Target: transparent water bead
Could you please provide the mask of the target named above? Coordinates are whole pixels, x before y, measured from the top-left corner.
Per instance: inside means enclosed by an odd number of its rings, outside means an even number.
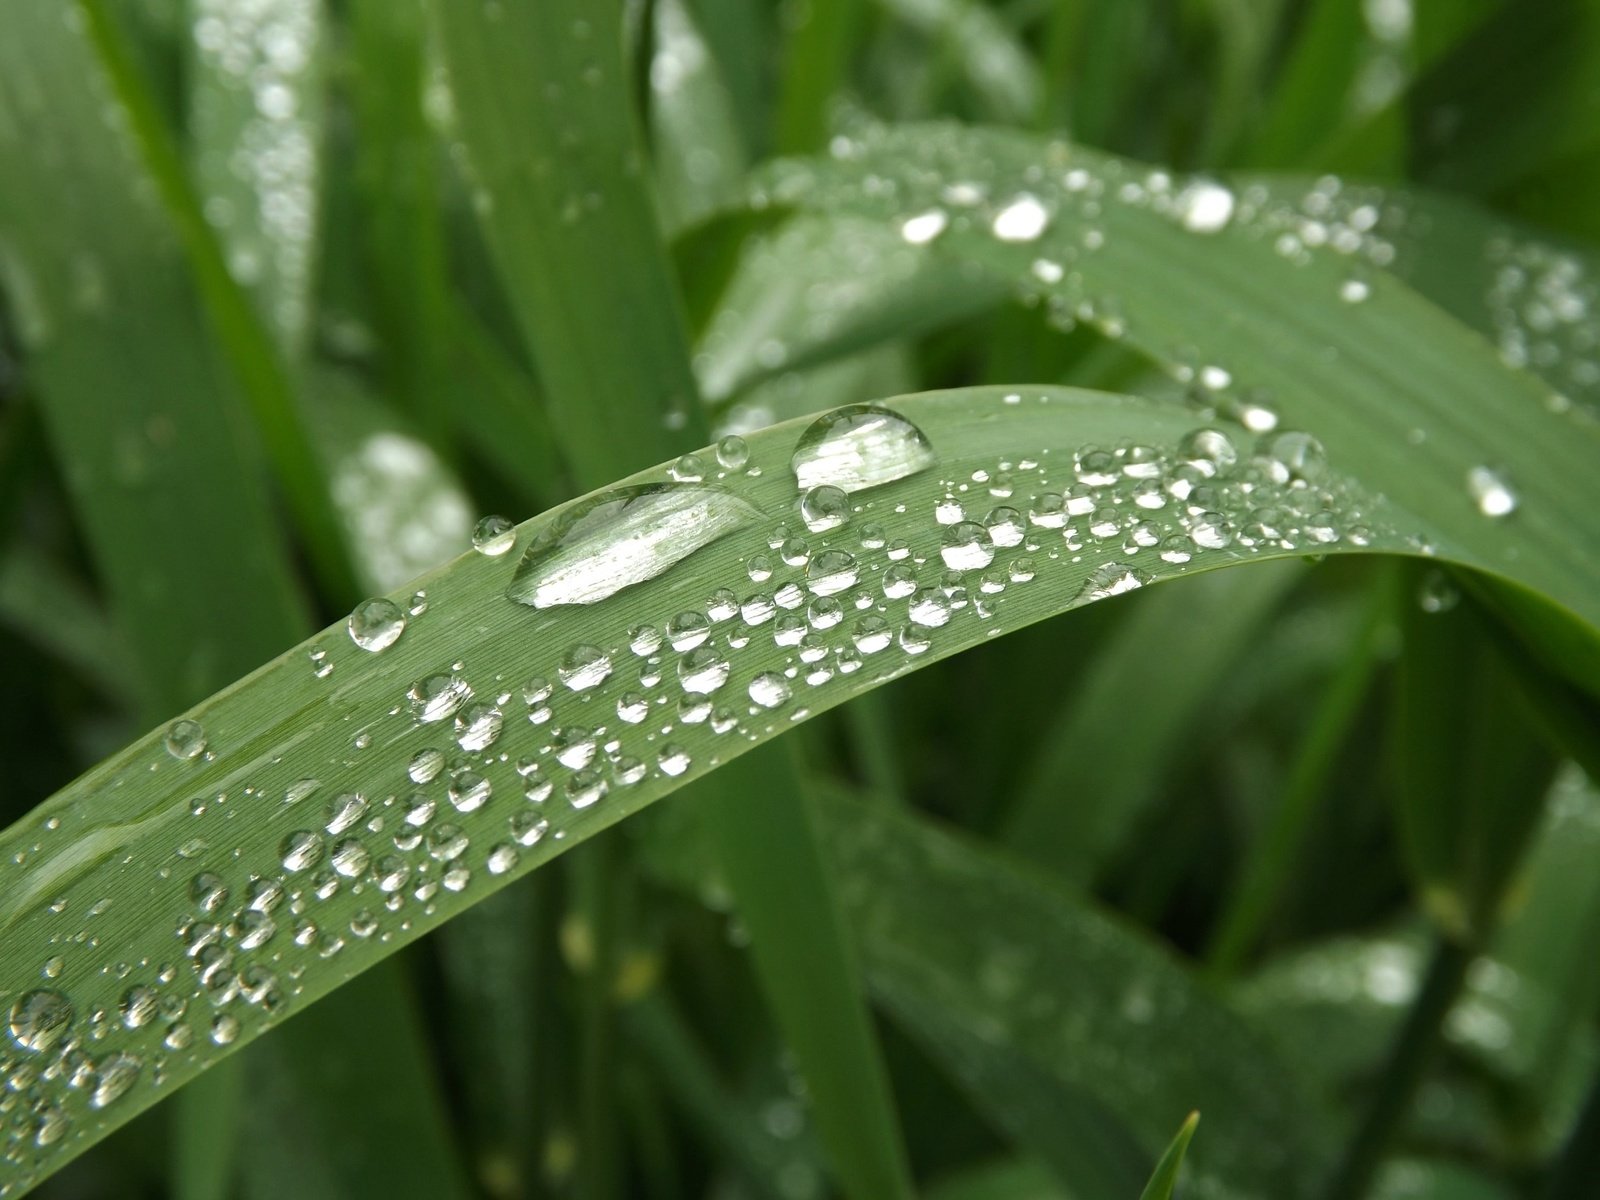
[[[195,759],[205,752],[207,744],[207,736],[204,729],[198,722],[188,719],[180,719],[170,725],[163,742],[167,751],[175,760],[186,761]]]
[[[991,226],[994,236],[1000,241],[1012,243],[1023,243],[1035,241],[1048,226],[1050,218],[1049,212],[1038,198],[1028,193],[1024,193],[1017,196],[995,214]]]
[[[986,568],[993,560],[995,552],[986,528],[974,522],[963,521],[945,528],[940,553],[945,565],[952,570],[969,570]]]
[[[75,1016],[72,1004],[64,994],[50,989],[40,989],[22,995],[12,1006],[9,1013],[8,1031],[14,1043],[22,1049],[33,1052],[46,1051],[56,1044],[69,1030]]]
[[[799,487],[805,491],[828,484],[848,494],[909,477],[934,465],[938,461],[932,446],[919,428],[897,412],[877,405],[861,404],[842,407],[818,417],[800,437],[790,463]]]
[[[816,596],[833,596],[854,586],[858,578],[858,569],[854,556],[842,550],[825,550],[813,557],[806,568],[806,586]]]
[[[599,647],[586,644],[581,644],[569,650],[558,670],[558,678],[569,689],[575,692],[588,691],[602,683],[611,674],[612,664],[609,655]]]
[[[372,653],[382,652],[398,640],[406,626],[407,615],[394,601],[379,597],[365,600],[352,611],[347,621],[347,628],[350,638],[359,648]]]
[[[1142,587],[1150,578],[1146,573],[1122,564],[1112,562],[1103,564],[1092,572],[1084,582],[1077,596],[1082,600],[1098,600],[1126,593]]]
[[[770,709],[779,707],[791,697],[791,687],[783,676],[775,672],[763,672],[752,679],[747,690],[752,701],[762,708]]]
[[[1219,232],[1230,223],[1235,209],[1235,195],[1229,188],[1213,180],[1196,180],[1180,193],[1176,201],[1179,218],[1184,228],[1196,233],[1211,234]]]
[[[142,1072],[143,1063],[138,1057],[119,1052],[110,1056],[99,1065],[97,1082],[90,1094],[90,1107],[96,1109],[102,1109],[112,1104],[132,1089]]]
[[[517,567],[506,594],[513,600],[536,608],[601,602],[627,587],[652,579],[708,544],[759,519],[761,515],[745,501],[726,490],[709,485],[659,484],[629,486],[608,491],[566,510],[532,540]]]
[[[726,470],[741,470],[747,465],[749,458],[749,448],[744,439],[737,435],[728,435],[718,441],[715,452],[719,465]]]
[[[1518,506],[1518,497],[1502,473],[1489,466],[1475,466],[1469,470],[1467,477],[1468,492],[1479,511],[1485,516],[1493,518],[1505,517],[1515,511]]]
[[[478,553],[491,557],[499,557],[512,549],[516,538],[515,526],[508,518],[498,515],[488,515],[479,520],[474,527],[471,538],[473,547]]]
[[[472,694],[470,686],[463,680],[451,674],[438,673],[416,681],[407,692],[412,715],[421,723],[434,723],[452,716]]]
[[[801,516],[808,530],[813,533],[825,532],[839,527],[845,524],[850,514],[848,498],[843,490],[833,485],[822,485],[807,490],[800,499]]]

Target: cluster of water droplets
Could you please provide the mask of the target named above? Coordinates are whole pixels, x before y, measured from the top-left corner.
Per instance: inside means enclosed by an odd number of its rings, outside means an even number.
[[[447,898],[514,871],[600,813],[608,820],[647,798],[642,784],[674,780],[849,695],[861,681],[894,677],[942,645],[951,651],[1006,627],[1006,606],[1017,596],[1039,597],[1019,611],[1029,620],[1069,599],[1094,600],[1138,588],[1155,576],[1272,549],[1317,553],[1379,539],[1376,509],[1341,483],[1309,434],[1201,427],[1173,445],[1085,445],[1066,455],[1006,456],[951,472],[919,427],[891,408],[856,404],[821,416],[797,438],[786,461],[764,461],[738,436],[675,462],[661,482],[617,488],[573,505],[530,533],[496,517],[481,521],[472,543],[527,623],[531,672],[515,679],[456,660],[397,679],[389,710],[360,727],[349,752],[391,754],[392,771],[361,764],[359,786],[339,783],[337,764],[268,788],[251,784],[195,797],[187,813],[204,832],[180,838],[175,861],[159,868],[186,896],[172,923],[171,955],[83,969],[100,952],[76,939],[40,967],[36,986],[10,996],[0,1057],[6,1157],[16,1165],[35,1161],[89,1112],[163,1078],[207,1045],[227,1045],[283,1013],[310,962],[405,934]],[[355,670],[392,662],[430,608],[421,591],[406,602],[376,596],[353,609],[338,638],[319,638],[311,661],[318,687],[341,659]],[[740,572],[701,593],[640,589],[713,543]],[[204,771],[219,750],[207,729],[189,717],[172,723],[161,740],[162,770]],[[275,806],[270,861],[230,852],[222,824],[239,804]],[[588,622],[591,640],[562,645],[537,631],[555,629],[553,608],[604,605],[614,621]],[[995,411],[1054,402],[1047,394],[994,392]],[[760,484],[750,497],[789,496],[757,505],[729,486],[736,474]],[[674,595],[670,610],[642,611],[644,595]]]

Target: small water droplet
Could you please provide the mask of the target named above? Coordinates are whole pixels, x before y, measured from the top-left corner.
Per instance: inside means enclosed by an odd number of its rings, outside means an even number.
[[[408,765],[407,774],[411,781],[419,785],[428,783],[439,775],[444,765],[444,756],[438,749],[428,748],[420,751],[413,757]]]
[[[993,560],[995,551],[990,541],[987,529],[974,522],[962,521],[946,528],[943,535],[940,553],[945,565],[952,570],[968,570],[986,568]]]
[[[571,691],[582,692],[590,690],[602,683],[611,673],[612,663],[609,655],[599,647],[587,644],[580,644],[567,652],[557,672],[560,682]]]
[[[681,659],[678,665],[679,682],[686,692],[701,695],[709,695],[725,685],[732,666],[714,647],[701,647],[691,651]]]
[[[508,518],[498,515],[489,515],[480,519],[474,527],[471,537],[473,547],[478,553],[491,557],[497,557],[505,554],[513,548],[516,538],[516,527]]]
[[[1146,573],[1122,564],[1112,562],[1103,564],[1092,572],[1084,582],[1077,595],[1078,599],[1086,601],[1106,598],[1122,594],[1139,588],[1150,580]]]
[[[832,549],[822,551],[811,559],[806,569],[806,586],[813,594],[819,596],[832,596],[854,586],[858,578],[858,570],[854,556],[845,551]]]
[[[917,214],[905,219],[901,224],[900,231],[903,240],[912,245],[925,245],[937,238],[948,227],[948,216],[943,210],[935,208]]]
[[[464,681],[452,674],[437,673],[415,682],[407,692],[413,716],[421,723],[434,723],[452,716],[472,694],[470,686]]]
[[[1012,243],[1024,243],[1036,240],[1044,231],[1050,220],[1048,211],[1038,198],[1030,194],[1024,193],[1019,195],[995,214],[991,227],[994,236],[1000,241]]]
[[[119,1052],[112,1055],[97,1066],[98,1080],[90,1095],[90,1106],[95,1109],[105,1108],[125,1095],[136,1083],[142,1071],[142,1061],[136,1057],[126,1053]]]
[[[670,468],[670,474],[675,481],[683,483],[691,483],[698,482],[704,478],[705,472],[705,466],[703,460],[695,453],[686,453],[677,459]]]
[[[391,600],[380,597],[365,600],[352,611],[347,621],[347,627],[350,638],[359,648],[376,654],[386,649],[397,641],[405,629],[407,615]]]
[[[769,709],[779,707],[791,697],[791,687],[783,676],[775,672],[763,672],[754,677],[748,687],[748,693],[752,701],[761,707]]]
[[[1231,220],[1235,209],[1235,197],[1232,191],[1222,184],[1211,180],[1196,180],[1183,190],[1176,199],[1179,218],[1184,227],[1192,232],[1204,234],[1214,234],[1225,228]]]
[[[849,501],[844,491],[834,485],[820,485],[806,491],[800,501],[801,516],[809,531],[813,533],[825,532],[843,526],[849,518]]]
[[[741,470],[747,465],[749,458],[749,449],[744,439],[737,435],[729,435],[719,440],[716,447],[716,455],[719,465],[727,470]]]
[[[163,743],[167,751],[173,758],[182,761],[187,761],[195,759],[205,752],[207,744],[207,734],[199,723],[190,719],[181,719],[170,724]]]
[[[300,872],[314,867],[321,861],[324,845],[323,836],[311,830],[299,830],[288,834],[279,845],[283,868],[290,872]]]
[[[1467,487],[1472,500],[1483,515],[1493,518],[1505,517],[1515,511],[1518,506],[1518,497],[1503,474],[1494,468],[1487,466],[1475,466],[1469,470],[1467,477]]]
[[[52,989],[40,989],[22,995],[10,1008],[8,1029],[12,1040],[24,1050],[40,1052],[50,1049],[67,1033],[74,1019],[74,1010],[66,995]]]

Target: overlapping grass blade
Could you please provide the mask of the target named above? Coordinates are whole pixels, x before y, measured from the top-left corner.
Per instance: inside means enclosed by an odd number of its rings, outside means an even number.
[[[1164,1153],[1142,1195],[1140,1200],[1172,1200],[1178,1177],[1188,1145],[1198,1124],[1199,1114],[1194,1112],[1185,1121]]]

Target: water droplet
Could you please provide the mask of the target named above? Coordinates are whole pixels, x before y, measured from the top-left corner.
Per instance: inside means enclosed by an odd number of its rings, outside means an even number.
[[[113,1103],[127,1093],[136,1083],[142,1071],[142,1061],[131,1055],[119,1052],[112,1055],[97,1066],[98,1080],[90,1095],[90,1106],[95,1109],[102,1109]]]
[[[741,470],[747,465],[749,457],[748,445],[743,438],[737,435],[729,435],[718,441],[716,448],[716,455],[719,465],[727,470]]]
[[[479,520],[474,527],[471,537],[473,548],[484,556],[497,557],[503,555],[513,548],[516,538],[516,527],[509,519],[499,515],[488,515]]]
[[[435,860],[441,862],[449,862],[460,856],[468,848],[469,840],[464,831],[458,826],[447,823],[435,826],[428,832],[426,840],[427,853]]]
[[[489,799],[492,791],[490,779],[471,770],[461,770],[455,773],[447,790],[447,794],[451,804],[459,812],[466,813],[475,811],[483,806]]]
[[[1237,462],[1238,452],[1232,441],[1225,432],[1214,428],[1203,428],[1189,432],[1178,445],[1180,458],[1203,475],[1210,478],[1228,470]]]
[[[587,728],[579,726],[571,726],[554,730],[552,736],[556,758],[562,765],[575,770],[588,767],[598,753],[598,743]]]
[[[770,709],[778,707],[787,701],[791,695],[790,685],[782,675],[775,672],[763,672],[755,677],[748,686],[748,693],[752,701],[761,707]]]
[[[951,603],[941,590],[929,586],[920,589],[912,599],[908,609],[908,615],[912,623],[926,627],[941,627],[949,622],[951,615]]]
[[[207,744],[207,736],[202,726],[196,721],[189,719],[180,719],[169,726],[164,741],[167,752],[175,759],[182,761],[192,760],[198,757],[205,751]]]
[[[383,651],[396,642],[406,627],[406,614],[391,600],[379,597],[365,600],[352,611],[347,621],[347,627],[351,640],[361,649],[375,653]]]
[[[759,519],[759,513],[744,500],[723,489],[705,485],[659,485],[617,488],[568,509],[533,539],[517,568],[507,594],[512,600],[539,608],[568,604],[591,604],[604,600],[622,589],[653,578],[706,545]]]
[[[592,806],[604,797],[608,790],[608,785],[604,777],[594,770],[583,770],[575,773],[569,780],[565,790],[566,798],[572,808],[581,810]]]
[[[1138,589],[1150,580],[1146,573],[1124,565],[1112,562],[1103,564],[1090,573],[1076,597],[1085,601],[1107,598]]]
[[[994,235],[1000,241],[1012,243],[1022,243],[1034,241],[1043,233],[1049,222],[1049,213],[1039,199],[1031,194],[1022,193],[997,212],[993,219],[991,227]]]
[[[1460,593],[1454,582],[1445,572],[1436,570],[1428,573],[1421,582],[1418,594],[1419,607],[1425,612],[1435,614],[1451,611],[1459,603]]]
[[[346,831],[355,826],[365,815],[369,808],[369,803],[363,794],[357,793],[344,793],[329,802],[326,830],[331,835],[337,835]]]
[[[790,463],[801,490],[832,484],[848,494],[902,479],[933,466],[938,459],[924,433],[903,416],[884,407],[863,404],[843,407],[818,417],[800,437]]]
[[[213,1042],[218,1045],[227,1045],[232,1043],[237,1037],[240,1030],[240,1024],[237,1018],[227,1013],[216,1016],[211,1025],[210,1035]]]
[[[439,775],[444,765],[444,757],[440,750],[429,748],[418,752],[411,760],[408,766],[407,773],[412,782],[421,785],[430,782]]]
[[[1353,304],[1362,303],[1370,297],[1371,291],[1370,284],[1364,279],[1357,277],[1352,277],[1343,281],[1340,285],[1338,293],[1340,299],[1346,303]]]
[[[611,674],[612,666],[610,657],[599,647],[587,644],[581,644],[568,651],[557,671],[561,683],[574,692],[588,691],[602,683]]]
[[[514,869],[520,861],[520,855],[515,846],[509,843],[499,843],[492,848],[486,860],[487,869],[491,875],[503,875]]]
[[[1305,482],[1314,481],[1325,473],[1327,465],[1326,452],[1320,442],[1314,435],[1300,431],[1284,430],[1262,437],[1258,443],[1257,453],[1263,459],[1272,480],[1277,483]]]
[[[861,618],[857,621],[852,634],[852,641],[857,651],[863,655],[870,655],[886,649],[892,643],[892,633],[885,619],[875,614],[871,614]]]
[[[884,596],[888,599],[901,599],[911,596],[918,588],[915,572],[910,566],[903,563],[896,563],[889,566],[882,575],[881,585]]]
[[[986,568],[994,559],[994,550],[985,527],[971,521],[963,521],[945,528],[940,553],[945,565],[952,570],[968,570]]]
[[[288,834],[279,845],[283,868],[290,872],[300,872],[316,866],[321,860],[325,843],[321,835],[309,830],[300,830]]]
[[[456,741],[461,750],[471,753],[481,752],[493,744],[500,735],[503,725],[503,716],[499,708],[492,705],[480,704],[467,709],[455,720]]]
[[[453,715],[472,694],[471,688],[466,682],[451,674],[438,673],[427,677],[414,683],[407,693],[413,715],[420,723],[434,723]]]
[[[667,743],[661,747],[657,757],[657,764],[662,773],[670,777],[682,776],[691,766],[691,756],[680,746],[674,743]]]
[[[942,209],[931,209],[905,219],[901,224],[900,231],[902,238],[910,245],[925,245],[937,238],[948,227],[948,216]]]
[[[1195,180],[1176,197],[1177,210],[1183,227],[1195,233],[1212,234],[1221,231],[1231,221],[1235,207],[1235,197],[1231,190],[1218,182],[1207,180]]]
[[[854,556],[845,551],[829,549],[821,552],[811,559],[806,572],[806,585],[815,596],[831,596],[844,591],[856,584],[858,577],[858,570]]]
[[[40,989],[24,994],[14,1003],[10,1010],[8,1030],[13,1041],[24,1050],[40,1052],[50,1049],[67,1033],[74,1019],[74,1009],[65,994],[49,989]]]
[[[1511,514],[1518,506],[1518,497],[1502,473],[1490,466],[1475,466],[1468,471],[1466,488],[1481,514],[1495,519]]]
[[[805,492],[800,501],[801,515],[809,531],[813,533],[825,532],[842,526],[849,518],[849,501],[844,491],[834,485],[820,485]]]
[[[732,666],[714,647],[702,647],[691,651],[679,662],[678,669],[679,682],[686,692],[702,695],[709,695],[725,685]]]
[[[533,846],[541,840],[549,829],[549,822],[535,812],[524,810],[513,815],[508,824],[509,831],[514,840],[524,847]]]

